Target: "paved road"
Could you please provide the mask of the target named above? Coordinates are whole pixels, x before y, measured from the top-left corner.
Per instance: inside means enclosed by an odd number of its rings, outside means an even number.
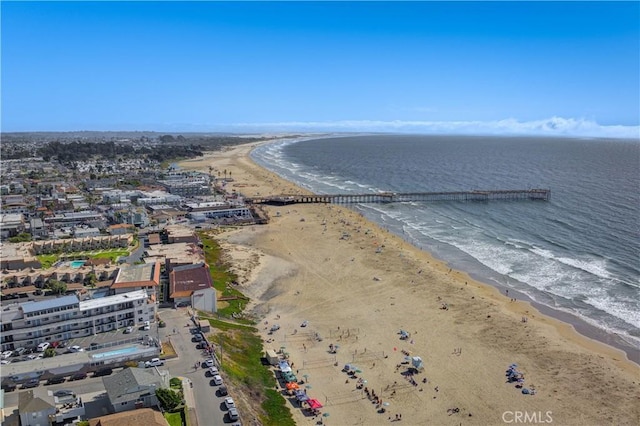
[[[217,426],[231,423],[226,416],[226,411],[223,404],[224,398],[216,394],[217,387],[210,384],[211,379],[206,373],[208,369],[200,367],[194,368],[195,363],[202,364],[206,359],[201,350],[196,349],[196,344],[190,340],[194,337],[189,331],[194,325],[189,319],[187,308],[160,310],[159,315],[167,323],[167,327],[160,329],[160,341],[170,340],[179,358],[168,360],[165,364],[173,376],[181,376],[190,379],[193,384],[193,394],[199,426]]]

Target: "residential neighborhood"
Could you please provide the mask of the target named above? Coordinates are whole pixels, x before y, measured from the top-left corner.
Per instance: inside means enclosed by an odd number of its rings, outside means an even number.
[[[5,425],[64,425],[87,421],[92,425],[128,424],[137,421],[166,426],[167,420],[153,411],[171,406],[174,397],[193,410],[193,380],[182,377],[185,359],[199,358],[212,365],[219,365],[212,345],[207,342],[208,323],[199,322],[195,312],[216,313],[218,298],[197,230],[256,223],[254,208],[245,204],[241,194],[225,192],[226,183],[232,180],[231,172],[212,170],[207,173],[180,170],[177,166],[142,158],[105,160],[98,157],[91,161],[61,162],[59,158],[34,157],[1,161],[0,259],[2,383],[1,420]],[[172,349],[168,360],[164,344],[183,332],[198,345],[179,362],[180,350]],[[220,424],[239,420],[235,406],[233,414],[224,414],[229,410],[219,409]],[[97,388],[105,389],[99,394],[83,391]],[[188,320],[186,332],[181,319]],[[208,355],[201,359],[202,348]],[[86,387],[95,378],[96,384]],[[167,319],[160,312],[168,312]]]

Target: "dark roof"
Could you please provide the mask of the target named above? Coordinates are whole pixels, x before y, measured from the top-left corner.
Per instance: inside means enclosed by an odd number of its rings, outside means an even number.
[[[181,296],[187,293],[212,287],[213,285],[208,264],[201,262],[196,264],[179,266],[175,267],[170,273],[170,297],[176,297],[172,295],[180,294]]]

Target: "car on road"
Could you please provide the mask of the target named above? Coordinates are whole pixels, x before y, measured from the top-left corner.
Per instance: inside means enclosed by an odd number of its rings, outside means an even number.
[[[33,378],[35,379],[29,379],[27,382],[23,383],[21,388],[24,389],[34,388],[39,386],[40,382],[41,381],[37,378]]]
[[[82,380],[87,378],[87,373],[81,372],[79,372],[72,375],[69,380],[70,381]]]
[[[145,321],[144,323],[143,330],[146,331],[150,330],[150,323],[149,321]]]
[[[49,378],[45,384],[45,385],[58,384],[62,383],[66,381],[66,378],[63,376],[57,376],[55,377]]]
[[[0,364],[4,365],[12,363],[11,362],[11,360],[3,359],[0,362]]]
[[[79,352],[83,352],[84,350],[84,349],[77,345],[72,345],[74,346],[69,347],[69,352],[74,353]]]
[[[99,377],[104,376],[111,375],[113,371],[111,368],[105,368],[95,371],[93,377]]]
[[[145,368],[153,367],[156,366],[160,366],[164,365],[164,360],[158,358],[154,358],[150,360],[145,362]]]
[[[221,376],[219,375],[214,375],[212,379],[212,383],[217,386],[219,386],[223,384],[223,380]]]
[[[234,401],[232,397],[226,397],[224,400],[224,404],[227,409],[228,410],[232,408],[236,408],[235,402]]]
[[[11,383],[7,383],[2,385],[2,390],[4,390],[6,392],[11,392],[16,390],[17,386],[16,384]]]
[[[224,385],[222,385],[218,388],[217,393],[220,396],[227,396],[228,394],[228,390],[226,386]]]
[[[124,331],[124,334],[129,334],[133,332],[133,328],[132,326],[128,326]]]
[[[228,416],[231,421],[235,421],[239,419],[239,414],[236,408],[235,407],[231,407],[227,413]]]

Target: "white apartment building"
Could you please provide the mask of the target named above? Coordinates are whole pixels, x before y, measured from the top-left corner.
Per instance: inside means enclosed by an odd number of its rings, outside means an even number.
[[[35,302],[27,302],[3,307],[1,321],[2,326],[1,351],[12,350],[21,347],[36,347],[39,343],[68,340],[111,331],[131,325],[155,321],[155,303],[149,300],[146,290],[139,290],[125,293],[82,301],[73,295]]]

